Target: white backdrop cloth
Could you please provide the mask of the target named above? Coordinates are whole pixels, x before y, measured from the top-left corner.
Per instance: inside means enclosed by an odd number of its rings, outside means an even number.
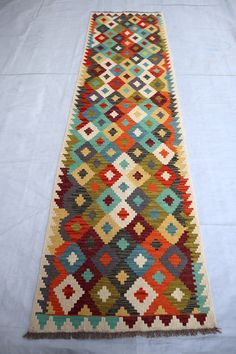
[[[236,182],[236,42],[236,0],[230,0],[0,0],[0,197],[0,354],[59,354],[75,354],[135,353],[139,354],[156,353],[161,354],[236,353]],[[207,266],[218,325],[224,332],[220,335],[148,339],[139,337],[126,339],[102,340],[45,340],[31,341],[22,338],[28,327],[44,238],[57,163],[66,125],[77,73],[79,69],[84,46],[90,11],[164,11],[175,70],[185,130],[190,168],[198,210]]]

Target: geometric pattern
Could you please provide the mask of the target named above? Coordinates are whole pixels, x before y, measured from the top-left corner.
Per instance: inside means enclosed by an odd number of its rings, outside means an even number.
[[[57,177],[30,329],[28,336],[72,337],[141,334],[166,335],[175,333],[188,334],[195,331],[216,332],[215,323],[201,249],[199,235],[186,163],[181,122],[163,17],[161,13],[104,13],[92,13],[85,52],[73,102]]]

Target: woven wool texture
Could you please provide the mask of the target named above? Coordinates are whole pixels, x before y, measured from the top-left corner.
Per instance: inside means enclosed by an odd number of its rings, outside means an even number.
[[[181,122],[163,17],[162,13],[92,13],[83,60],[72,105],[57,175],[30,328],[26,336],[32,338],[55,337],[107,337],[135,335],[171,335],[217,332],[209,291],[187,169]]]

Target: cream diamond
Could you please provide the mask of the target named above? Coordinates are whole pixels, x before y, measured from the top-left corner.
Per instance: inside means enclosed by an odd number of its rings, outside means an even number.
[[[170,177],[170,174],[166,171],[164,172],[163,173],[161,176],[164,180],[168,181]]]
[[[159,145],[157,149],[153,151],[153,153],[158,159],[162,164],[167,165],[172,158],[173,158],[175,154],[166,144],[163,143]]]
[[[150,60],[146,59],[143,59],[139,64],[139,66],[145,70],[146,70],[150,69],[153,65],[153,64]]]
[[[132,109],[128,114],[132,120],[136,122],[137,123],[143,120],[147,115],[140,107],[136,107]]]
[[[158,295],[154,290],[144,279],[140,277],[134,283],[128,290],[124,295],[126,298],[137,311],[140,315],[144,315],[154,300],[155,300]],[[138,295],[141,294],[141,296]]]
[[[135,258],[134,259],[135,263],[137,264],[139,268],[143,268],[143,267],[147,261],[147,258],[144,257],[143,254],[139,253],[139,255]]]
[[[111,293],[108,288],[104,285],[103,285],[101,289],[98,292],[98,294],[100,298],[103,301],[101,302],[106,302],[111,295]]]
[[[135,166],[135,162],[131,159],[129,155],[125,153],[122,153],[114,162],[113,164],[114,166],[123,176],[128,174],[134,167]]]
[[[184,294],[181,290],[182,289],[176,288],[175,291],[170,295],[173,297],[179,302],[181,302],[182,298],[183,298]]]
[[[75,252],[71,252],[69,256],[67,258],[68,263],[72,266],[75,264],[78,259],[78,257]]]
[[[94,137],[99,133],[99,131],[95,125],[91,122],[88,123],[79,130],[80,135],[86,140],[90,140]]]
[[[108,180],[112,180],[113,176],[114,178],[114,173],[110,170],[106,172],[105,175],[106,176]]]
[[[156,92],[151,86],[147,85],[145,85],[140,91],[140,92],[144,97],[149,98],[153,96]]]
[[[127,177],[123,176],[118,180],[118,181],[113,184],[111,188],[112,188],[117,195],[119,197],[123,200],[127,200],[125,199],[133,192],[136,187],[133,184]]]
[[[136,128],[133,133],[134,133],[134,134],[137,138],[141,136],[142,135],[142,131],[138,128]]]
[[[117,224],[122,228],[126,227],[129,223],[133,220],[137,213],[131,208],[127,202],[123,201],[121,201],[112,211],[109,215],[110,215],[115,222]]]
[[[54,290],[54,291],[65,314],[67,315],[69,312],[73,307],[77,301],[81,298],[84,293],[84,291],[73,276],[70,273]]]
[[[101,95],[101,96],[105,98],[113,93],[115,91],[109,86],[111,85],[106,84],[102,86],[96,91]]]

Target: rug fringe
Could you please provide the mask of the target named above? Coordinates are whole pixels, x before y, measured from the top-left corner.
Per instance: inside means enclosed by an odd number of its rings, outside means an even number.
[[[205,335],[221,333],[220,329],[216,327],[213,328],[195,329],[176,330],[164,331],[152,331],[144,332],[140,331],[126,332],[116,332],[111,333],[107,332],[52,332],[45,333],[41,332],[40,333],[32,332],[27,332],[23,337],[27,339],[87,339],[110,339],[126,337],[133,337],[137,336],[150,337],[154,338],[157,337],[185,336]]]

